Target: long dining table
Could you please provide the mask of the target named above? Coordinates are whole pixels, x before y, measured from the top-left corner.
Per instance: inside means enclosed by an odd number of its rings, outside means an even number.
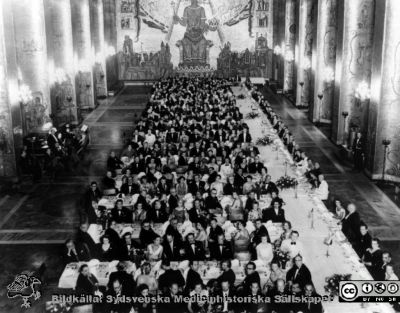
[[[293,159],[283,143],[277,135],[267,117],[262,111],[256,101],[251,97],[251,93],[243,87],[233,87],[232,90],[237,99],[237,105],[244,117],[254,142],[259,138],[269,135],[273,140],[272,144],[264,146],[258,146],[261,160],[265,165],[274,182],[287,173],[288,176],[295,177],[299,183],[296,189],[284,189],[280,194],[285,203],[284,207],[286,219],[292,222],[293,229],[297,230],[300,234],[299,241],[303,243],[305,265],[309,268],[312,274],[312,279],[317,292],[322,295],[327,294],[324,289],[326,278],[336,274],[351,274],[351,280],[373,280],[367,269],[360,261],[358,256],[338,226],[333,214],[328,210],[323,202],[316,197],[310,185],[301,172],[295,165]],[[359,313],[395,313],[390,304],[376,303],[339,303],[337,296],[334,301],[323,303],[325,313],[340,313],[344,312]],[[329,246],[325,244],[327,236],[333,236],[333,244]],[[249,112],[258,112],[258,116],[254,118],[246,118]],[[237,96],[241,94],[245,96],[242,100]]]

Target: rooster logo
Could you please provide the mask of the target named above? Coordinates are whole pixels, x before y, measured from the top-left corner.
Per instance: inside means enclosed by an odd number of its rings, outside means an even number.
[[[33,301],[37,300],[41,297],[41,293],[38,289],[40,284],[41,286],[41,281],[32,274],[34,273],[27,272],[23,272],[15,277],[14,281],[7,286],[7,294],[8,298],[12,298],[21,297],[23,301],[21,307],[25,308],[29,308],[32,304],[32,300],[30,298],[34,297]]]

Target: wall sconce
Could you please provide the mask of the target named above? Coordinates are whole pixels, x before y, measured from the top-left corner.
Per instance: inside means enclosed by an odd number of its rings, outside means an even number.
[[[288,62],[293,62],[295,58],[293,51],[287,51],[285,54],[285,60]]]
[[[114,47],[113,46],[109,46],[109,44],[105,49],[105,56],[108,57],[114,56],[116,53],[116,51]]]
[[[309,58],[304,58],[302,66],[303,70],[309,70],[311,67],[311,59]]]
[[[334,70],[330,67],[326,67],[323,72],[323,77],[325,82],[330,82],[334,80],[335,79],[335,75]]]
[[[274,54],[277,55],[281,55],[282,51],[281,47],[278,45],[277,44],[274,48]]]
[[[25,105],[31,101],[33,100],[32,92],[30,89],[30,87],[24,84],[19,87],[18,96],[20,102]]]
[[[42,127],[42,130],[45,131],[49,131],[53,126],[54,125],[50,122],[45,123]]]
[[[355,97],[360,100],[363,101],[370,99],[371,95],[371,91],[366,81],[363,81],[359,83],[355,91]]]
[[[385,138],[385,139],[382,140],[382,144],[384,147],[383,168],[382,166],[382,181],[385,181],[385,174],[386,164],[386,160],[388,153],[388,148],[391,143],[391,140]]]

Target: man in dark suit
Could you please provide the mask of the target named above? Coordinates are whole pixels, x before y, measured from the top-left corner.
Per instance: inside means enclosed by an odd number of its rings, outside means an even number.
[[[132,195],[137,194],[140,192],[140,188],[139,184],[133,182],[133,177],[128,177],[127,182],[123,184],[122,185],[120,191],[122,193],[126,195]]]
[[[250,143],[252,139],[251,135],[249,133],[247,128],[245,127],[244,127],[242,132],[239,134],[238,138],[238,142],[241,143]]]
[[[116,265],[117,271],[111,273],[109,277],[109,280],[107,286],[110,291],[113,287],[114,282],[117,280],[124,286],[125,286],[125,291],[127,291],[130,295],[134,295],[135,286],[135,282],[132,275],[128,274],[126,271],[125,265],[121,262]]]
[[[358,132],[355,139],[354,139],[352,147],[354,165],[354,169],[360,172],[363,168],[364,158],[364,141],[360,132]]]
[[[149,244],[154,242],[152,241],[158,236],[151,227],[150,224],[151,223],[147,220],[146,220],[142,222],[141,229],[139,236],[139,240],[142,248],[146,249]]]
[[[173,127],[172,126],[169,132],[167,132],[166,137],[166,142],[169,143],[177,143],[179,138],[179,134],[177,133]]]
[[[170,265],[170,260],[163,260],[162,263],[162,267],[164,271],[164,273],[159,276],[158,283],[158,289],[162,291],[162,293],[166,293],[169,287],[172,283],[176,283],[179,287],[179,288],[183,288],[185,284],[185,281],[180,270],[176,269],[176,270],[172,269]]]
[[[314,301],[310,301],[303,304],[304,306],[305,307],[301,310],[306,313],[322,313],[324,312],[322,304],[322,301],[315,301],[315,299],[322,299],[322,297],[316,292],[314,287],[312,283],[308,283],[304,288],[304,295],[310,299],[314,299]]]
[[[114,299],[118,297],[130,296],[131,295],[128,291],[128,287],[123,285],[123,284],[119,279],[115,279],[112,283],[111,287],[108,291],[106,297],[110,296],[114,298]],[[112,301],[114,302],[107,303],[107,308],[108,312],[128,313],[131,311],[132,305],[129,303],[122,301]]]
[[[200,192],[202,195],[205,191],[205,182],[200,180],[200,176],[196,174],[194,177],[194,181],[188,185],[188,191],[194,195],[196,195],[197,192]]]
[[[120,198],[118,201],[117,199],[116,205],[111,211],[111,218],[117,222],[118,224],[123,223],[131,223],[132,221],[132,215],[130,211],[127,208],[123,207],[123,202]]]
[[[144,139],[140,134],[139,136],[139,131],[136,129],[134,132],[132,139],[131,138],[132,147],[136,149],[141,145],[144,140]]]
[[[181,258],[181,245],[180,241],[175,240],[174,235],[173,233],[166,233],[165,238],[167,239],[163,241],[163,258],[167,260],[175,261],[179,261]]]
[[[157,200],[154,204],[154,208],[153,208],[148,212],[147,217],[148,220],[154,223],[163,223],[167,221],[168,219],[168,214],[162,209],[161,202]]]
[[[263,222],[271,221],[274,223],[281,223],[285,222],[285,213],[283,209],[281,208],[282,204],[282,201],[278,199],[274,199],[271,204],[271,208],[267,209],[263,211],[263,216],[262,218]]]
[[[289,312],[289,307],[293,304],[289,303],[283,303],[276,300],[281,298],[278,297],[285,297],[289,295],[288,291],[287,291],[284,279],[278,279],[276,282],[275,287],[271,291],[269,295],[270,295],[272,301],[271,306],[271,312]],[[299,304],[296,308],[298,309]]]
[[[85,223],[84,223],[80,225],[78,232],[76,236],[76,240],[75,241],[77,245],[84,245],[87,247],[89,254],[89,259],[95,258],[97,255],[97,247],[93,239],[88,233],[87,230],[88,232],[89,225]]]
[[[250,292],[250,289],[253,282],[258,283],[259,286],[260,284],[260,278],[259,274],[256,270],[256,266],[254,262],[249,262],[246,266],[246,275],[241,285],[243,294],[246,295]]]
[[[350,203],[347,208],[348,212],[349,212],[344,218],[342,221],[342,230],[343,232],[346,236],[348,240],[352,243],[356,242],[357,238],[357,235],[359,231],[361,222],[359,214],[356,210],[356,206],[354,204]]]
[[[195,199],[193,207],[189,210],[188,209],[189,218],[192,223],[196,223],[200,221],[205,213],[205,212],[201,206],[201,203],[199,199]]]
[[[68,239],[65,243],[64,254],[63,252],[64,262],[66,264],[76,262],[89,261],[90,259],[90,255],[89,250],[85,244],[76,244],[72,239]]]
[[[228,281],[230,285],[230,286],[234,286],[236,280],[236,276],[234,272],[231,268],[231,260],[229,259],[222,261],[221,266],[223,272],[222,273],[217,279],[217,280],[220,284],[224,281]]]
[[[294,266],[288,271],[286,277],[286,281],[290,283],[288,284],[298,283],[299,285],[302,289],[304,288],[306,284],[312,283],[311,273],[310,272],[308,268],[303,264],[303,260],[302,256],[298,255],[294,257]]]
[[[271,181],[271,176],[269,175],[268,174],[265,183],[261,188],[261,194],[270,194],[271,196],[272,192],[274,192],[278,193],[278,189],[275,183]]]
[[[189,263],[189,270],[188,270],[186,278],[185,291],[188,292],[192,291],[197,284],[203,284],[203,282],[199,273],[198,274],[198,270],[199,266],[198,261],[194,261],[190,260]]]
[[[173,282],[169,284],[169,287],[167,292],[163,294],[163,296],[165,300],[164,302],[159,304],[157,310],[157,312],[162,313],[175,313],[184,312],[186,308],[185,304],[182,301],[178,300],[181,295],[178,284],[174,282]]]
[[[195,143],[195,147],[190,150],[190,156],[193,157],[200,156],[203,149],[200,146],[200,141],[198,141]]]
[[[361,259],[365,254],[367,250],[367,249],[371,248],[371,246],[372,238],[368,231],[368,227],[366,224],[362,223],[360,226],[360,231],[356,241],[353,246],[355,250]]]
[[[377,265],[377,266],[374,271],[375,277],[376,277],[375,280],[382,281],[386,280],[386,268],[387,266],[392,264],[392,260],[391,253],[387,251],[386,251],[382,253],[382,263]]]
[[[250,162],[249,167],[249,173],[253,174],[257,173],[261,174],[261,171],[263,167],[264,169],[264,165],[260,160],[258,156],[256,156],[254,160],[254,162]]]
[[[178,229],[178,220],[174,217],[172,218],[171,218],[170,222],[165,232],[164,238],[166,238],[166,234],[173,234],[175,240],[180,244],[184,241],[183,240],[182,236]]]
[[[204,260],[205,258],[205,251],[203,245],[199,242],[195,241],[194,235],[195,234],[192,233],[188,234],[186,238],[186,242],[184,247],[185,255],[185,259],[190,260]]]
[[[215,312],[228,312],[230,313],[235,312],[237,304],[233,301],[233,299],[235,295],[235,293],[229,281],[225,280],[224,279],[221,283],[221,289],[217,292],[216,296],[222,301],[216,301],[218,302],[214,304],[215,309],[216,308]]]
[[[94,180],[92,183],[91,181],[90,187],[85,194],[84,199],[84,203],[85,207],[89,207],[91,205],[92,201],[94,201],[98,202],[102,197],[102,193],[98,188],[97,184]]]
[[[119,253],[119,260],[132,260],[135,254],[134,250],[140,248],[140,246],[137,242],[132,239],[132,235],[130,232],[126,232],[128,233],[123,234],[123,238],[121,239]]]
[[[132,174],[138,174],[142,172],[145,172],[146,168],[144,161],[141,161],[139,157],[137,156],[136,156],[133,163],[128,167],[131,169]]]
[[[214,210],[222,210],[222,207],[217,197],[217,191],[216,189],[212,189],[210,192],[210,195],[206,197],[205,202],[205,208],[207,211]]]
[[[233,257],[232,249],[230,244],[225,240],[225,238],[224,234],[220,234],[217,238],[217,242],[215,244],[211,245],[210,246],[210,258],[221,261],[220,260],[232,259]]]

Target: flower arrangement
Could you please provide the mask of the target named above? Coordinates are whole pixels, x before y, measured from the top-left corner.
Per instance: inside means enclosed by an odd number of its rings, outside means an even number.
[[[264,135],[266,136],[261,137],[256,140],[256,145],[265,146],[269,145],[273,143],[273,141],[269,135]]]
[[[284,252],[277,248],[274,253],[274,260],[278,262],[282,269],[285,269],[286,265],[290,260],[291,258],[289,254],[289,252]]]
[[[325,291],[329,293],[332,296],[337,296],[339,293],[339,282],[341,281],[345,281],[350,280],[351,276],[351,274],[334,274],[334,275],[327,277],[325,280],[327,284],[324,287]]]
[[[285,175],[279,178],[276,183],[276,186],[281,189],[286,189],[293,188],[298,185],[298,180],[297,182],[296,178]]]
[[[259,115],[258,111],[253,111],[249,113],[246,115],[247,120],[248,119],[254,119],[258,117]]]
[[[243,94],[239,94],[238,97],[238,99],[245,99],[245,95]]]

